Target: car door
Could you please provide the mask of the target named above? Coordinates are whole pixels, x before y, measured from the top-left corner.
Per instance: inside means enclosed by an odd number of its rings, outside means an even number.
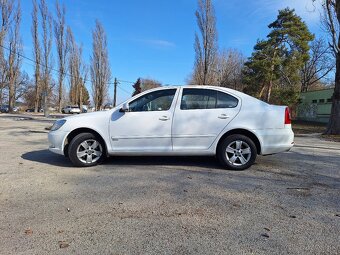
[[[122,112],[118,109],[112,114],[110,122],[110,131],[112,151],[119,152],[157,152],[172,151],[171,128],[177,89],[174,89],[162,89],[146,93],[128,103],[129,111]]]
[[[173,137],[173,151],[179,151],[208,150],[218,135],[238,113],[240,109],[240,99],[223,91],[212,89],[188,88],[183,88],[179,99],[180,103],[178,103],[175,110],[172,135]]]

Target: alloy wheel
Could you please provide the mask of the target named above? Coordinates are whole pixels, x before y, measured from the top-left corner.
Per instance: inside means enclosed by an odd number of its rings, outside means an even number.
[[[88,139],[79,144],[78,148],[77,149],[77,157],[82,163],[89,164],[94,163],[98,161],[102,155],[103,151],[101,144],[97,141],[93,139]]]
[[[245,142],[240,140],[238,140],[231,142],[226,148],[225,155],[226,153],[226,158],[230,164],[234,165],[235,166],[242,166],[248,163],[248,162],[251,158],[251,149],[249,145]]]

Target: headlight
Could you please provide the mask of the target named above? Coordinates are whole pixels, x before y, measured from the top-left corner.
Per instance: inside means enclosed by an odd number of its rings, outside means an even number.
[[[53,125],[51,129],[51,131],[55,131],[61,128],[66,122],[67,121],[63,119],[61,120],[57,120]]]

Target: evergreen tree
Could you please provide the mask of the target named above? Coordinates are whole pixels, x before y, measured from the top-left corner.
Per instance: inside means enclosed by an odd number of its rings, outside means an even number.
[[[133,92],[132,96],[134,96],[142,92],[141,85],[141,80],[139,77],[136,82],[132,87],[134,88],[134,92]]]
[[[267,40],[258,41],[254,48],[253,54],[245,64],[244,75],[244,82],[248,85],[244,91],[269,102],[274,85],[277,89],[274,91],[288,90],[291,95],[291,91],[295,91],[296,87],[300,80],[299,71],[309,58],[309,43],[314,37],[310,32],[305,24],[300,17],[296,15],[294,10],[287,8],[280,11],[276,20],[268,26],[271,30],[267,37]]]

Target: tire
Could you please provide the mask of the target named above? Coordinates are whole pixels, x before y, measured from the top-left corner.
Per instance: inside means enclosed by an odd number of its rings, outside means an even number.
[[[217,157],[221,164],[228,169],[233,170],[244,170],[250,167],[255,162],[257,154],[257,150],[255,144],[248,136],[236,134],[226,137],[219,146],[217,150]]]
[[[75,166],[80,167],[87,167],[94,166],[100,163],[105,159],[106,155],[105,147],[104,142],[100,138],[95,135],[91,133],[81,133],[74,137],[71,141],[68,148],[68,155],[71,161]]]

